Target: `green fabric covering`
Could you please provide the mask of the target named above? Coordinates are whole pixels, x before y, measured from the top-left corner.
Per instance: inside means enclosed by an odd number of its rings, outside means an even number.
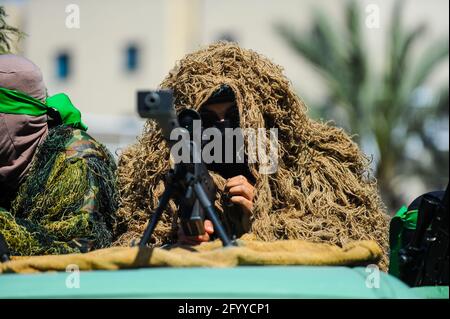
[[[12,202],[10,213],[4,210],[0,211],[0,232],[4,235],[13,255],[58,254],[83,252],[91,249],[109,246],[112,241],[115,219],[114,215],[117,208],[116,179],[116,165],[112,156],[107,149],[83,131],[63,125],[52,129],[43,144],[39,147],[33,160],[30,172],[21,186],[16,197]]]
[[[390,260],[389,273],[397,277],[398,277],[400,272],[399,265],[399,252],[403,245],[403,234],[404,230],[415,230],[416,228],[418,210],[410,210],[409,212],[407,206],[402,206],[397,212],[390,222]]]
[[[60,114],[63,123],[82,130],[87,130],[87,126],[81,121],[81,114],[79,110],[75,108],[67,95],[62,93],[47,97],[46,104],[48,106],[57,109]]]
[[[0,87],[0,113],[15,114],[20,114],[38,116],[43,115],[47,113],[47,106],[40,101],[30,96],[20,92]]]
[[[36,116],[45,115],[51,107],[57,110],[61,117],[62,121],[65,125],[69,125],[75,128],[87,131],[87,127],[81,120],[81,113],[72,103],[67,95],[63,93],[48,97],[45,104],[38,100],[21,92],[0,87],[0,113],[13,114],[19,114]]]

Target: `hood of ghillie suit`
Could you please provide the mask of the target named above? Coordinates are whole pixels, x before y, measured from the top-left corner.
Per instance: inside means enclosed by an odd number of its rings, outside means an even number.
[[[350,241],[367,239],[377,241],[387,256],[387,221],[374,179],[370,175],[369,162],[349,136],[343,130],[308,118],[305,105],[294,92],[289,81],[283,74],[282,68],[256,52],[244,49],[229,43],[218,43],[188,55],[179,62],[159,87],[173,89],[176,109],[190,108],[199,109],[217,89],[226,84],[234,91],[239,112],[241,128],[278,128],[278,170],[272,174],[259,174],[259,163],[249,164],[252,173],[256,179],[253,215],[249,231],[257,239],[270,241],[278,239],[298,239],[335,244],[342,246]],[[159,196],[164,189],[164,174],[169,170],[169,150],[154,122],[149,120],[139,141],[121,154],[118,173],[121,201],[118,213],[124,220],[124,232],[117,243],[124,244],[142,235],[152,209],[157,206]],[[176,208],[173,202],[154,233],[156,244],[170,242],[176,234]],[[216,174],[212,174],[219,190],[215,207],[221,212],[220,192],[226,181]],[[386,268],[386,257],[381,262],[382,267]],[[220,217],[227,219],[225,211]]]

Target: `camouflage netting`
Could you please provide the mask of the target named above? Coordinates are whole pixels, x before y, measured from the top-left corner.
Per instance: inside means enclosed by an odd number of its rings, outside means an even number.
[[[270,175],[263,175],[258,172],[259,164],[250,164],[251,171],[256,178],[253,217],[250,231],[256,239],[271,241],[279,239],[305,239],[314,242],[326,242],[342,246],[353,240],[374,240],[384,249],[384,257],[380,265],[385,270],[387,265],[387,216],[377,190],[376,182],[369,172],[369,162],[349,136],[341,129],[308,118],[305,105],[294,92],[290,83],[282,73],[282,68],[255,52],[243,49],[234,44],[218,43],[188,55],[179,62],[162,83],[161,87],[174,89],[176,108],[198,108],[223,84],[227,84],[234,90],[241,118],[241,128],[278,128],[279,146],[279,167],[277,173]],[[152,209],[156,208],[158,198],[164,189],[163,178],[168,169],[169,152],[160,132],[152,121],[148,121],[142,135],[136,144],[126,149],[120,157],[118,170],[120,201],[118,213],[123,219],[123,233],[117,240],[117,245],[127,245],[142,234]],[[153,238],[155,245],[175,240],[177,230],[175,206],[173,201],[156,230]],[[236,218],[231,221],[226,211],[222,212],[219,193],[216,206],[221,212],[221,218],[228,223],[236,223]],[[214,173],[214,178],[220,191],[226,181]]]
[[[37,151],[29,173],[12,203],[10,212],[0,209],[0,233],[4,235],[13,255],[63,254],[83,252],[87,250],[106,247],[111,244],[115,222],[114,214],[117,208],[116,179],[116,165],[109,151],[83,131],[64,126],[59,126],[49,131],[49,135]]]

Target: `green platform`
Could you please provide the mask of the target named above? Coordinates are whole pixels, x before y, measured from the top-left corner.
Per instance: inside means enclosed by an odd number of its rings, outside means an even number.
[[[438,290],[431,288],[426,291],[417,292],[388,274],[380,273],[380,288],[366,288],[366,268],[287,266],[262,267],[210,268],[150,268],[133,270],[80,272],[80,288],[66,288],[67,273],[49,273],[28,275],[12,274],[0,275],[0,298],[424,298],[428,297],[439,298],[448,298],[448,287]]]

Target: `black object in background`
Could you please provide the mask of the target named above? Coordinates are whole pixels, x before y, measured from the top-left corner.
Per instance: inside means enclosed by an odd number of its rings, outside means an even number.
[[[10,254],[9,248],[5,239],[3,235],[0,232],[0,262],[5,262],[9,260]]]
[[[421,196],[410,205],[410,209],[417,206],[418,212],[416,229],[412,235],[409,244],[399,252],[400,262],[400,277],[404,282],[413,287],[422,286],[449,285],[449,187],[447,186],[445,193],[437,192],[428,193]]]

